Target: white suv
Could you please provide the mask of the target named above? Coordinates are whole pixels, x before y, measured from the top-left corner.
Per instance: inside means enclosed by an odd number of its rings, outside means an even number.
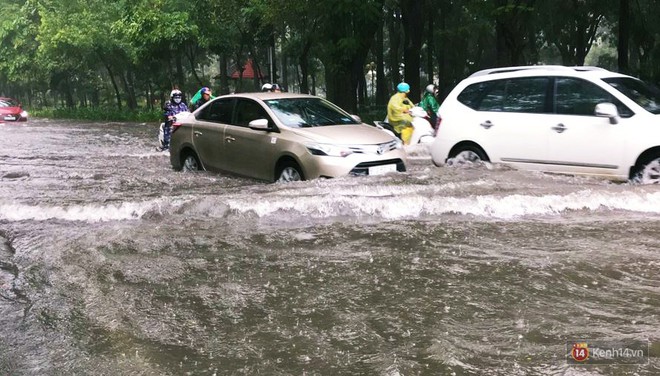
[[[506,164],[522,169],[573,174],[598,175],[617,180],[632,179],[646,183],[660,184],[660,91],[636,78],[593,67],[529,66],[492,69],[476,72],[457,85],[442,104],[439,111],[441,121],[437,136],[431,147],[432,160],[437,167],[453,160],[480,160]]]

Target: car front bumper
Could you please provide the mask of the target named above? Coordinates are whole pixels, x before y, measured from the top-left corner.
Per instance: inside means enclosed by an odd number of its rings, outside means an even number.
[[[401,149],[396,149],[380,155],[374,154],[356,153],[343,157],[308,155],[302,161],[304,173],[306,179],[313,179],[322,177],[333,178],[343,176],[352,176],[379,175],[390,172],[402,172],[406,171],[407,165],[406,153]]]

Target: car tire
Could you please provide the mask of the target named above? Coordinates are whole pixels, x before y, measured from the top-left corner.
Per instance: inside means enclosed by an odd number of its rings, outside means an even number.
[[[475,163],[481,161],[488,162],[489,160],[484,151],[479,147],[475,145],[466,145],[458,148],[451,153],[449,157],[451,159],[459,159],[462,161]]]
[[[305,180],[301,169],[296,162],[284,162],[278,170],[276,182],[286,182],[301,181]]]
[[[638,169],[632,181],[639,184],[660,184],[660,156],[655,156],[655,157],[642,164]]]
[[[182,172],[192,172],[201,171],[202,169],[199,159],[195,153],[191,151],[187,151],[189,152],[184,153],[182,159]]]

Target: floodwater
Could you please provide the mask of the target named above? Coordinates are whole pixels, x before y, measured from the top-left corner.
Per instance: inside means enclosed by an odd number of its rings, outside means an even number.
[[[156,125],[33,120],[26,124],[0,124],[0,375],[643,375],[660,375],[660,187],[607,182],[599,179],[523,172],[496,166],[475,165],[435,168],[423,149],[413,154],[407,174],[275,184],[208,173],[177,173],[170,168],[168,155],[155,152]],[[650,360],[647,364],[573,365],[567,362],[567,342],[582,339],[610,341],[650,341]]]

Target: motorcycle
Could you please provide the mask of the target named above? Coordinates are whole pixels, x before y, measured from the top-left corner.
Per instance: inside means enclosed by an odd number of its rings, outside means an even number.
[[[411,116],[413,117],[412,124],[414,129],[410,141],[410,145],[423,144],[432,142],[435,136],[435,131],[429,121],[428,115],[424,109],[418,106],[414,106],[410,111]],[[374,121],[374,125],[378,128],[400,139],[400,136],[388,122],[386,117],[385,121]]]
[[[158,142],[157,151],[163,151],[168,149],[169,145],[166,146],[165,141],[165,129],[166,122],[161,122],[159,127]],[[181,124],[176,119],[182,119],[191,114],[188,112],[182,112],[172,117],[169,121],[171,123],[171,127],[170,134],[173,134],[178,128]]]

